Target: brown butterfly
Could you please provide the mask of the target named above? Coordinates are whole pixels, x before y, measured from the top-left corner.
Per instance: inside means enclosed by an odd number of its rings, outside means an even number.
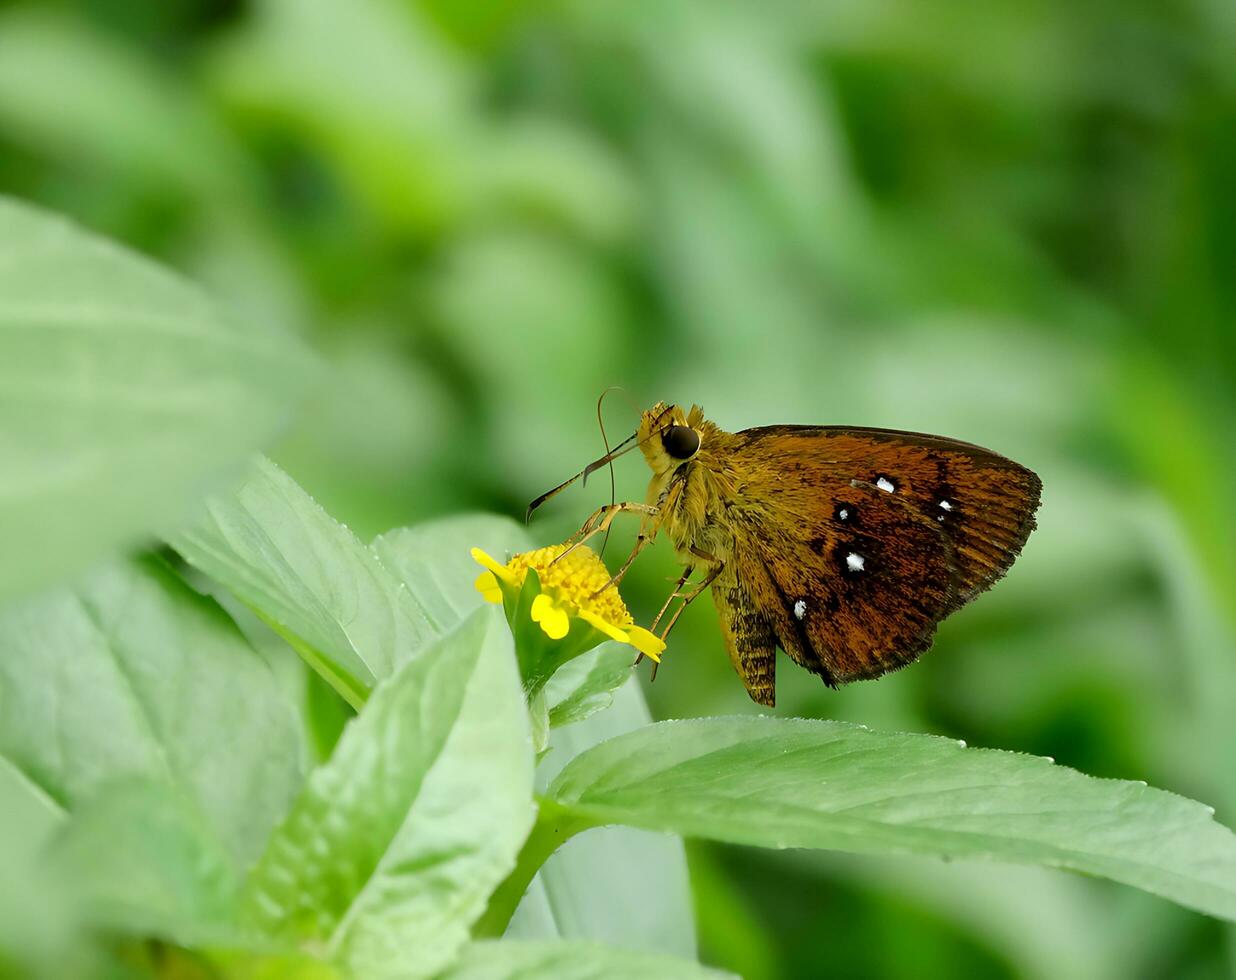
[[[1031,470],[981,447],[932,435],[858,427],[780,425],[728,433],[704,418],[701,408],[659,404],[643,414],[637,433],[580,474],[534,501],[528,513],[565,487],[638,445],[652,471],[646,504],[618,503],[599,508],[574,539],[581,542],[607,529],[618,512],[642,514],[642,526],[633,551],[613,580],[620,580],[638,553],[663,529],[672,540],[686,569],[653,625],[654,632],[675,598],[683,600],[662,633],[667,635],[685,606],[710,586],[731,660],[753,701],[770,706],[775,704],[775,657],[777,646],[830,686],[878,676],[910,663],[930,647],[938,622],[999,580],[1012,564],[1035,525],[1042,483]],[[694,572],[702,579],[686,591]]]

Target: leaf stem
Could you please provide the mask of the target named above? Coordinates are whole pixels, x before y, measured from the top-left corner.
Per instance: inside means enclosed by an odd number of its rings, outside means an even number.
[[[548,858],[564,843],[577,833],[592,826],[591,822],[546,797],[537,797],[538,813],[533,827],[519,854],[515,868],[493,893],[485,911],[472,928],[473,938],[497,938],[504,934],[515,911],[535,876]]]

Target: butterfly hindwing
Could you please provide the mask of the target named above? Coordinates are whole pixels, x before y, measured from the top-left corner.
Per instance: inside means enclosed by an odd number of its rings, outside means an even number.
[[[801,524],[785,523],[783,513],[772,515],[748,536],[748,544],[737,551],[752,558],[742,569],[760,564],[775,588],[772,617],[782,648],[798,663],[821,674],[830,685],[875,676],[911,661],[929,646],[937,623],[958,604],[957,577],[952,546],[946,534],[905,502],[886,499],[875,487],[859,486],[847,493],[848,519]]]

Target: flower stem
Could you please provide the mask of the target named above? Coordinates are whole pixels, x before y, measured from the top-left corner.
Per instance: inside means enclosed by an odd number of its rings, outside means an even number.
[[[533,827],[519,854],[515,868],[493,893],[485,911],[472,928],[473,938],[498,938],[504,933],[517,907],[538,871],[555,850],[577,833],[593,825],[589,821],[574,814],[550,799],[538,797],[538,814]]]

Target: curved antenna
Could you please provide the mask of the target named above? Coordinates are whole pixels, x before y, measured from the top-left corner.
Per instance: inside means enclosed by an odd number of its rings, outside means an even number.
[[[634,448],[628,445],[638,437],[638,432],[629,437],[604,456],[590,464],[583,470],[557,486],[538,497],[529,504],[526,512],[525,521],[528,522],[533,512],[550,499],[569,486]]]
[[[612,392],[622,392],[634,409],[638,417],[641,413],[626,389],[620,386],[610,386],[604,390],[598,398],[596,411],[598,424],[607,456],[611,453],[603,419],[603,407],[604,399]],[[608,465],[611,487],[611,508],[616,504],[616,482],[612,456],[608,461]],[[606,530],[598,554],[602,559],[606,550],[612,529],[612,523]],[[585,486],[586,482],[587,471],[585,471]]]
[[[638,437],[638,430],[601,458],[591,463],[583,470],[552,489],[539,496],[528,505],[524,521],[529,523],[532,513],[549,500],[581,478],[586,481],[587,476],[616,459],[642,444],[643,440],[635,445],[631,445]],[[650,438],[657,432],[656,425],[669,409],[668,407],[654,420],[652,430],[646,438]]]

